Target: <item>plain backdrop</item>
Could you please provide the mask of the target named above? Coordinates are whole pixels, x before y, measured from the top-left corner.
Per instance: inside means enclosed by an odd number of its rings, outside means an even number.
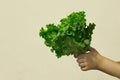
[[[96,28],[94,31],[92,42],[91,46],[92,46],[98,50],[102,55],[112,59],[116,61],[120,61],[120,46],[119,48],[120,42],[120,0],[0,0],[0,80],[119,80],[116,78],[99,71],[95,70],[85,71],[81,71],[77,63],[75,58],[72,56],[66,56],[59,59],[55,58],[55,54],[51,53],[49,48],[44,45],[44,41],[43,39],[39,37],[39,31],[41,27],[45,27],[46,24],[51,23],[55,23],[55,24],[59,23],[59,20],[65,17],[69,14],[73,12],[81,11],[85,11],[87,16],[86,15],[87,23],[92,22],[96,23]]]

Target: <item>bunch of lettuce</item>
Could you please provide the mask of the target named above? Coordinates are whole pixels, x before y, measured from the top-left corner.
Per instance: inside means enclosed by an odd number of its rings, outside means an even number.
[[[93,29],[95,28],[95,24],[93,23],[89,23],[89,25],[86,24],[86,21],[85,16],[86,16],[84,11],[79,11],[81,12],[74,12],[69,15],[65,18],[61,19],[59,24],[58,25],[52,24],[48,24],[47,23],[46,28],[41,27],[39,35],[43,38],[44,38],[45,42],[44,42],[46,46],[50,47],[52,52],[55,53],[58,58],[62,57],[60,56],[68,55],[66,56],[72,55],[84,53],[86,51],[87,51],[90,46],[91,41],[92,39]]]

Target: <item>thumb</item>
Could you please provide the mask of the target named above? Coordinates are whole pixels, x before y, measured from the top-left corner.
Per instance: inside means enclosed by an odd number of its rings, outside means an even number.
[[[91,52],[97,52],[96,49],[90,46],[89,49]]]
[[[74,57],[76,58],[81,54],[74,54]]]

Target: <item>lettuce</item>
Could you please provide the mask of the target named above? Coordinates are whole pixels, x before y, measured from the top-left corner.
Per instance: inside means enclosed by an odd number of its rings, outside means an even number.
[[[58,58],[62,57],[60,56],[65,56],[65,55],[69,56],[70,55],[81,54],[88,50],[88,49],[90,46],[92,38],[93,31],[95,27],[95,24],[93,23],[89,23],[89,25],[86,24],[86,21],[85,16],[86,16],[84,11],[80,11],[78,12],[74,12],[69,15],[65,18],[61,19],[59,24],[55,25],[56,24],[48,24],[47,23],[46,28],[41,27],[43,28],[40,29],[39,35],[45,40],[44,42],[46,46],[50,47],[52,52],[55,53]]]

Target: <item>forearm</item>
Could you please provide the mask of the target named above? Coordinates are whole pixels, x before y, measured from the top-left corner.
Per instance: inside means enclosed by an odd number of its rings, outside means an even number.
[[[116,77],[120,78],[120,62],[116,62],[111,60],[107,58],[102,56],[101,58],[103,58],[99,60],[101,60],[98,67],[98,70],[100,70],[106,73]]]
[[[120,64],[120,60],[119,62],[116,62]]]

